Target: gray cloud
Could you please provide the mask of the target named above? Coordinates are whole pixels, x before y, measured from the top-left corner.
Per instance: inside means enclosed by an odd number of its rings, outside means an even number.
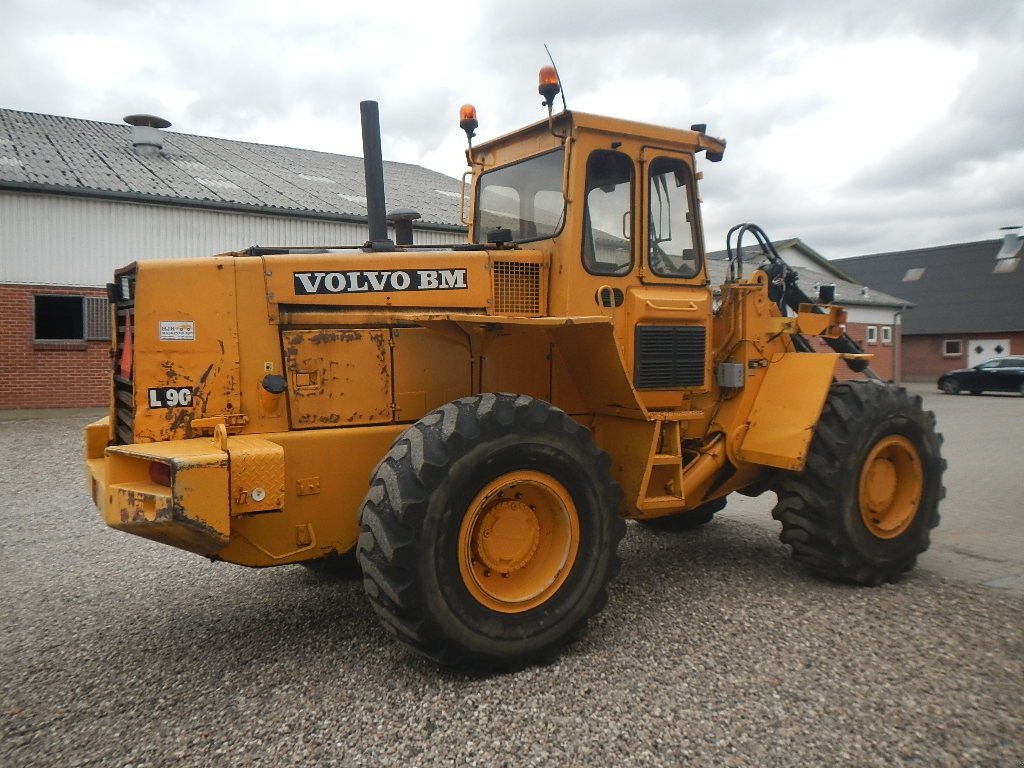
[[[508,13],[506,4],[492,0],[484,5],[491,41],[542,34],[547,39],[573,39],[607,43],[614,49],[627,45],[631,36],[655,32],[665,35],[712,37],[731,47],[730,54],[740,57],[749,38],[771,43],[773,34],[781,33],[780,38],[803,38],[824,43],[852,39],[875,39],[887,35],[913,33],[960,42],[978,36],[1001,35],[1021,18],[1020,4],[1014,0],[988,0],[981,6],[956,0],[865,0],[811,4],[805,0],[717,0],[713,3],[696,0],[645,0],[606,6],[552,3],[547,0],[522,0],[516,4],[516,13]]]
[[[979,51],[980,60],[976,69],[966,78],[961,91],[948,114],[923,126],[917,134],[899,146],[887,148],[875,161],[850,181],[846,188],[850,192],[911,187],[925,187],[962,177],[972,165],[981,162],[993,162],[1024,150],[1024,101],[1019,95],[1020,83],[1024,81],[1024,50],[1017,41],[1003,43],[992,41]]]
[[[457,127],[457,106],[469,100],[480,108],[480,138],[492,137],[542,117],[535,78],[546,41],[557,59],[571,107],[683,127],[698,121],[731,141],[724,163],[705,166],[705,219],[710,248],[718,248],[728,226],[742,220],[758,221],[775,237],[799,236],[827,255],[837,256],[991,237],[998,226],[1024,220],[1024,103],[1015,93],[1024,77],[1024,6],[1017,0],[991,0],[975,6],[959,0],[842,0],[835,2],[724,0],[643,0],[617,5],[521,0],[513,8],[493,0],[469,6],[433,7],[416,15],[390,7],[378,17],[347,16],[334,7],[327,21],[312,3],[295,2],[295,8],[240,2],[97,0],[7,0],[0,32],[0,104],[19,109],[114,121],[133,111],[158,111],[185,132],[359,154],[357,101],[374,97],[381,102],[385,157],[434,158],[433,167],[457,175],[464,141]],[[862,145],[838,146],[823,128],[818,149],[797,145],[783,149],[798,160],[809,152],[852,153],[863,158],[856,174],[823,192],[766,155],[770,137],[784,135],[787,125],[824,119],[839,94],[805,83],[809,56],[835,48],[886,40],[927,41],[977,58],[948,114],[919,127],[909,141],[891,146],[885,142],[886,115],[865,119]],[[136,45],[150,64],[118,59],[102,80],[83,85],[53,52],[83,36]],[[82,53],[82,70],[94,63]]]

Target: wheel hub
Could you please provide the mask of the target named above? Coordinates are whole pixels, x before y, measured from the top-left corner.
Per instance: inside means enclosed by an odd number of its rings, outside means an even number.
[[[471,596],[485,607],[503,613],[520,613],[540,605],[556,594],[567,578],[578,552],[580,535],[579,517],[571,495],[563,485],[550,475],[532,470],[517,470],[501,476],[486,485],[471,502],[462,520],[459,535],[459,566],[464,585]]]
[[[875,512],[884,512],[891,503],[896,491],[897,482],[896,471],[892,462],[888,459],[879,457],[867,469],[867,487],[868,495],[867,502],[870,509]]]
[[[859,503],[862,521],[871,534],[882,539],[892,539],[907,531],[916,516],[924,487],[923,470],[920,458],[913,444],[903,435],[889,435],[876,443],[869,453],[861,472],[859,487]]]
[[[528,505],[520,501],[501,499],[492,504],[481,520],[475,542],[475,550],[480,559],[490,570],[506,575],[525,566],[537,550],[540,539],[540,525],[535,514]]]

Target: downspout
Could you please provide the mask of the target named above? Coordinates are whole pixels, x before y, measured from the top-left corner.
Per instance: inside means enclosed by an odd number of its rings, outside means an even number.
[[[902,376],[902,315],[907,305],[901,305],[894,314],[894,340],[892,353],[893,357],[892,361],[893,379],[894,383],[902,385],[903,381]]]

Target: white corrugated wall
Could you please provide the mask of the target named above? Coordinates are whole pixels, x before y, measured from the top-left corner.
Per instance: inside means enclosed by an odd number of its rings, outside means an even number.
[[[9,192],[0,192],[0,283],[21,283],[78,286],[106,285],[115,269],[136,260],[204,256],[259,245],[315,246],[363,244],[369,236],[365,226],[323,220],[217,211],[167,205],[155,205],[56,195]],[[415,230],[414,238],[416,245],[435,245],[464,241],[464,234]]]

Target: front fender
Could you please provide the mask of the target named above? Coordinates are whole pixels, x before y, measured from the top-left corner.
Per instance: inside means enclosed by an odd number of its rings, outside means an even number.
[[[830,388],[839,354],[791,352],[772,359],[748,417],[748,425],[735,452],[740,461],[795,471],[802,470],[806,461],[808,448]]]

